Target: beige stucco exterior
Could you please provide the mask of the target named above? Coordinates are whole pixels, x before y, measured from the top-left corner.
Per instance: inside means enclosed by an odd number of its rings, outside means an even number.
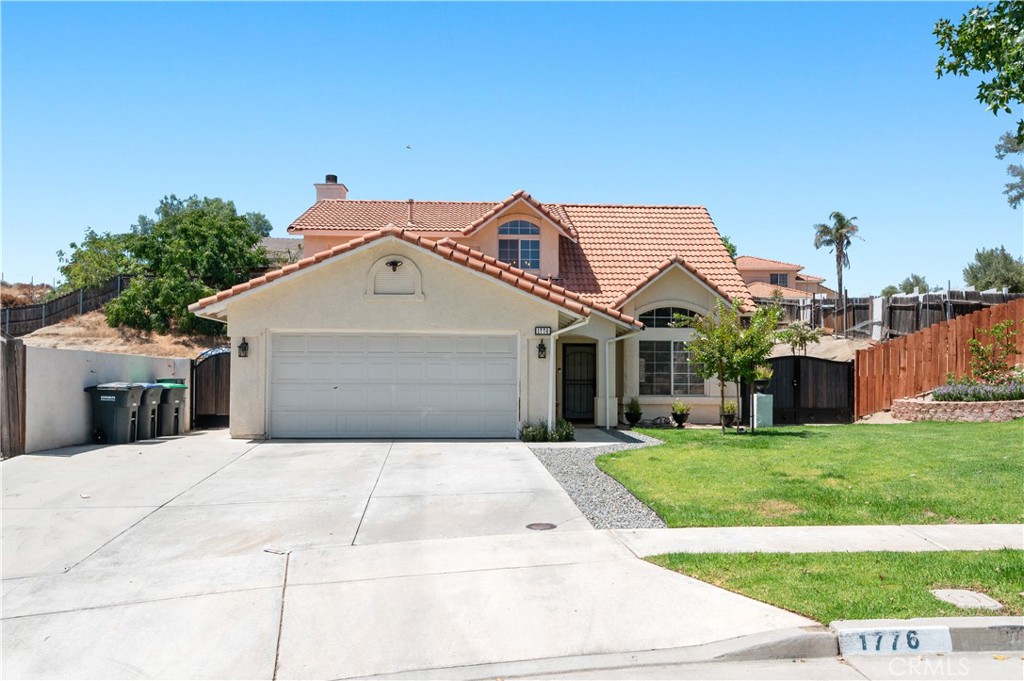
[[[263,438],[267,433],[267,408],[270,349],[274,332],[357,332],[476,333],[515,334],[519,338],[520,421],[546,419],[549,393],[548,360],[537,359],[535,326],[550,326],[557,330],[561,308],[390,236],[228,301],[228,332],[235,348],[244,336],[249,345],[249,358],[233,357],[231,392],[231,436]],[[378,296],[366,293],[367,278],[373,265],[384,256],[396,255],[414,262],[421,275],[422,297]]]
[[[693,329],[649,328],[620,342],[622,346],[622,389],[619,396],[623,403],[633,396],[639,396],[645,419],[670,416],[671,404],[677,399],[691,405],[690,423],[717,423],[719,419],[719,383],[713,379],[705,381],[705,396],[664,396],[640,395],[639,354],[640,340],[667,340],[686,341],[693,337]],[[620,308],[623,313],[636,317],[647,311],[663,307],[684,307],[700,314],[706,314],[713,310],[720,297],[679,266],[672,266],[629,300]],[[738,387],[734,384],[726,384],[726,397],[735,399]]]

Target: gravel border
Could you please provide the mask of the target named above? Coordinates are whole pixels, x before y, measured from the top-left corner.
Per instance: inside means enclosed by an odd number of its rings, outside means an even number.
[[[662,444],[660,440],[632,431],[607,431],[613,436],[623,440],[623,444],[591,447],[545,447],[544,443],[525,443],[559,483],[595,529],[619,529],[666,528],[665,523],[647,506],[635,497],[618,482],[598,469],[594,463],[596,457],[607,453],[642,448]]]

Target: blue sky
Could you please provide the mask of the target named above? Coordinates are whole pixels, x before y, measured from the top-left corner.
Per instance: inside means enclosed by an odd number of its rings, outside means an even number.
[[[90,228],[122,232],[168,194],[218,196],[268,216],[278,236],[313,200],[312,183],[333,172],[349,187],[351,199],[499,200],[521,187],[543,202],[702,204],[742,253],[795,262],[835,284],[834,257],[812,247],[813,227],[835,209],[858,218],[864,240],[855,242],[844,278],[851,295],[870,294],[915,272],[933,285],[962,284],[962,270],[978,248],[1004,245],[1017,256],[1024,247],[1024,212],[1011,210],[1002,196],[1006,163],[995,159],[993,146],[1024,112],[995,117],[974,100],[976,79],[936,78],[933,24],[940,17],[959,18],[969,3],[431,4],[263,3],[2,3],[3,277],[10,281],[58,279],[56,252]]]

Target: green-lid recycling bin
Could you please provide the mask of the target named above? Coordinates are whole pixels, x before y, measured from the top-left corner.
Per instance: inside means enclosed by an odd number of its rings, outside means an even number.
[[[164,386],[158,410],[158,436],[165,436],[182,434],[184,426],[183,422],[185,411],[184,406],[186,386],[180,379],[168,379],[156,379]]]
[[[158,409],[165,386],[160,383],[141,383],[144,387],[140,400],[137,434],[139,440],[155,438],[158,434]]]
[[[111,382],[88,387],[84,390],[91,394],[92,408],[93,442],[99,443],[124,444],[135,441],[138,436],[138,414],[141,396],[144,389],[144,384],[121,382]]]

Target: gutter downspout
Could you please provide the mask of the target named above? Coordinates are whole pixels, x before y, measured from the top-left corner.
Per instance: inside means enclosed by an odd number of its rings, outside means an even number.
[[[610,389],[609,356],[612,344],[627,338],[634,336],[643,331],[642,329],[637,329],[625,334],[609,339],[605,341],[605,358],[604,365],[606,415],[606,428],[612,429],[618,425],[617,415],[613,426],[612,421],[610,411]]]
[[[556,370],[557,337],[567,332],[575,330],[589,324],[590,319],[589,316],[580,321],[553,332],[549,337],[551,344],[551,352],[549,358],[549,389],[548,412],[548,424],[549,428],[553,429],[555,425]]]

